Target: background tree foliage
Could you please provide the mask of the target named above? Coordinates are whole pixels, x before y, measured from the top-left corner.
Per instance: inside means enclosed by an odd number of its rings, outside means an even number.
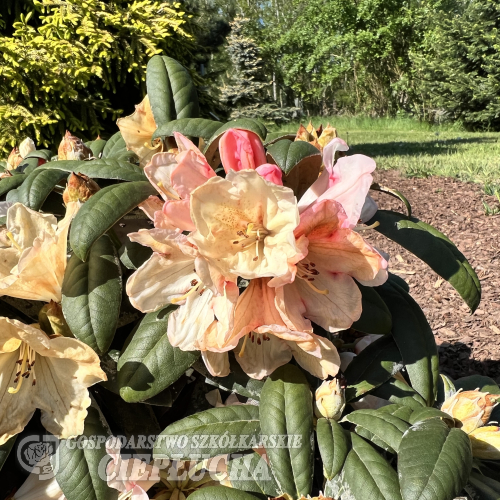
[[[146,63],[152,55],[163,52],[188,65],[195,44],[189,28],[189,17],[179,3],[169,3],[157,0],[66,0],[62,1],[35,0],[24,3],[24,9],[4,9],[3,15],[16,16],[10,34],[5,22],[6,34],[0,38],[0,126],[2,130],[0,148],[12,146],[26,136],[31,136],[38,144],[50,145],[68,128],[88,139],[101,133],[122,110],[131,111],[143,93]]]

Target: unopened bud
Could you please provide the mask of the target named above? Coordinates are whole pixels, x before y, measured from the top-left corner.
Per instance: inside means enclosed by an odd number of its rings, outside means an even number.
[[[473,456],[481,459],[500,460],[500,428],[497,426],[485,426],[471,432],[469,435],[471,442]]]
[[[461,392],[461,390],[446,400],[440,409],[462,422],[462,430],[468,434],[487,423],[500,395],[491,395],[487,392],[483,393],[478,390]]]
[[[34,142],[31,138],[27,137],[24,141],[23,140],[19,147],[19,151],[22,158],[24,158],[30,153],[36,150],[36,147]]]
[[[324,417],[325,418],[335,420],[339,420],[344,409],[345,405],[345,398],[344,391],[340,386],[338,379],[334,379],[332,380],[323,382],[320,387],[316,390],[315,397],[315,413],[318,418]]]
[[[94,194],[101,189],[96,182],[85,175],[80,173],[76,174],[73,172],[69,177],[67,185],[63,194],[63,200],[66,205],[70,202],[78,201],[82,202],[86,201]]]
[[[49,303],[43,306],[38,315],[39,324],[41,329],[48,335],[53,335],[69,337],[73,337],[70,329],[66,322],[63,314],[61,305],[51,300]]]
[[[332,141],[333,139],[337,137],[337,130],[328,123],[327,127],[323,130],[318,139],[318,143],[320,147],[321,152],[326,146],[326,145]]]
[[[13,170],[17,168],[21,162],[22,161],[22,157],[19,152],[19,150],[16,146],[11,152],[7,160],[7,169],[9,170]]]
[[[66,133],[59,146],[58,151],[58,160],[80,160],[80,161],[89,159],[92,157],[92,153],[91,149],[86,146],[81,139],[77,137],[72,135],[68,130]]]

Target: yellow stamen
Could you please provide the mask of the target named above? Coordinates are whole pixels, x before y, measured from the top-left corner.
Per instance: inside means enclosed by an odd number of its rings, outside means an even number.
[[[320,294],[325,295],[329,294],[329,290],[328,289],[322,290],[319,289],[312,284],[308,279],[304,279],[305,282],[316,292]]]
[[[191,288],[187,293],[180,297],[175,298],[171,299],[171,303],[174,304],[175,304],[184,300],[188,297],[194,293],[199,289],[202,284],[201,282]]]
[[[15,240],[13,236],[12,231],[11,233],[10,231],[6,233],[7,236],[15,248],[20,252],[22,252],[22,248],[20,246]]]
[[[241,359],[242,356],[243,358],[244,352],[248,338],[250,334],[247,335],[246,334],[244,340],[243,345],[238,355]]]
[[[117,500],[125,500],[132,497],[133,493],[133,490],[130,490],[123,493],[119,496]]]

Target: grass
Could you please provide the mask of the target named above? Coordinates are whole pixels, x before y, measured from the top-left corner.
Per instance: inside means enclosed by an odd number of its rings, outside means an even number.
[[[375,159],[379,169],[398,169],[410,177],[428,177],[433,175],[454,177],[464,181],[478,182],[486,185],[500,183],[500,133],[488,132],[465,132],[459,124],[449,125],[432,125],[405,118],[398,119],[355,117],[319,117],[313,117],[312,122],[316,126],[330,122],[337,130],[340,137],[347,141],[353,153],[365,154]],[[280,127],[275,130],[288,131],[298,130],[299,122],[293,122]],[[303,119],[305,126],[309,119]]]

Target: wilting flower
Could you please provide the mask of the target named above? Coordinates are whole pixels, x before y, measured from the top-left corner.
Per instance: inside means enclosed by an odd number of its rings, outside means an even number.
[[[491,395],[478,390],[472,391],[463,391],[459,390],[451,397],[446,400],[440,409],[462,422],[462,430],[468,434],[487,423],[495,406],[498,404],[497,401],[500,397],[500,395]]]
[[[41,422],[48,431],[62,439],[66,439],[80,435],[83,431],[85,418],[91,402],[87,388],[106,379],[105,373],[101,370],[99,357],[90,347],[77,339],[62,337],[50,338],[35,325],[29,326],[18,321],[0,317],[0,445],[23,430],[37,408],[42,411]]]
[[[319,388],[315,391],[315,413],[318,418],[324,417],[325,418],[335,420],[339,420],[345,407],[345,396],[344,391],[340,386],[338,379],[334,378],[333,380],[323,382]]]
[[[359,220],[365,204],[368,192],[373,180],[371,173],[377,168],[373,159],[359,154],[341,158],[335,162],[335,152],[340,151],[347,151],[349,146],[341,139],[337,139],[331,141],[323,152],[323,160],[325,168],[318,178],[305,193],[298,202],[300,214],[316,201],[321,201],[326,199],[336,201],[342,205],[347,216],[344,227],[354,228]],[[370,200],[365,212],[365,217],[374,215],[374,201]]]
[[[66,205],[71,202],[77,202],[75,201],[85,202],[94,194],[100,190],[100,188],[96,182],[84,174],[72,172],[70,176],[66,187],[63,193],[63,200]]]
[[[153,486],[160,481],[160,472],[159,468],[153,465],[147,464],[138,459],[122,459],[120,452],[121,448],[119,439],[112,437],[106,442],[106,452],[113,459],[107,464],[106,471],[106,475],[107,483],[109,487],[117,490],[121,493],[120,498],[134,500],[148,500],[149,498],[146,492]]]
[[[295,141],[301,141],[308,142],[316,147],[321,151],[334,139],[337,137],[337,130],[328,123],[326,128],[324,130],[321,124],[316,130],[310,121],[306,128],[301,124],[298,131],[296,136]]]
[[[225,179],[215,176],[191,193],[191,217],[196,228],[189,238],[198,248],[200,253],[216,265],[224,275],[235,274],[247,279],[266,276],[280,276],[288,272],[288,262],[298,260],[300,255],[295,243],[293,232],[299,221],[295,197],[292,190],[266,181],[255,171],[247,170],[238,172],[230,170]]]
[[[60,302],[62,297],[61,289],[67,262],[67,237],[71,221],[79,207],[79,203],[69,203],[67,207],[66,216],[58,223],[56,218],[51,214],[43,214],[34,211],[17,202],[8,209],[6,228],[0,231],[0,295],[6,295],[23,299]]]
[[[364,284],[372,286],[380,285],[387,279],[386,262],[377,251],[367,244],[359,234],[345,227],[346,215],[341,205],[333,200],[317,201],[301,214],[299,226],[294,230],[298,245],[306,256],[295,265],[289,265],[290,273],[272,280],[269,285],[278,287],[276,291],[280,310],[286,314],[290,311],[295,310],[330,332],[342,330],[350,327],[361,315],[361,294],[353,278]]]
[[[203,155],[189,139],[178,133],[174,133],[178,146],[178,153],[156,153],[144,169],[145,174],[164,200],[164,204],[156,197],[151,197],[140,206],[155,222],[155,227],[190,231],[194,228],[190,213],[190,196],[193,190],[203,184],[209,179],[216,176]]]
[[[500,427],[496,426],[485,426],[473,430],[469,435],[471,442],[473,456],[481,459],[500,460]]]
[[[14,147],[9,155],[8,159],[7,160],[7,169],[9,170],[13,170],[17,168],[20,164],[23,158],[20,154],[19,149],[20,148]]]
[[[209,265],[207,261],[199,255],[196,248],[188,241],[186,236],[175,231],[163,229],[151,229],[129,234],[131,240],[152,248],[154,253],[128,280],[126,289],[132,305],[143,312],[154,311],[169,304],[177,304],[181,306],[171,313],[168,324],[168,336],[171,344],[185,351],[201,350],[210,372],[220,376],[229,374],[229,365],[224,357],[215,352],[206,352],[211,345],[218,346],[217,335],[226,336],[226,331],[232,328],[234,309],[239,292],[236,283],[236,277],[226,277]]]
[[[72,135],[70,131],[66,131],[66,133],[61,142],[58,149],[58,160],[80,160],[78,161],[87,160],[92,158],[93,154],[91,149],[85,145],[81,139],[77,137]]]
[[[30,153],[36,150],[36,147],[32,139],[27,138],[20,144],[19,148],[15,147],[11,152],[7,160],[7,170],[14,170],[19,166],[23,159],[27,157]],[[46,162],[40,158],[39,165]]]
[[[317,377],[325,379],[330,375],[335,376],[339,370],[340,360],[336,349],[330,341],[313,333],[310,322],[304,320],[298,310],[291,310],[287,317],[276,308],[275,290],[268,286],[268,278],[253,279],[240,297],[237,304],[233,329],[222,347],[235,347],[236,359],[244,371],[253,378],[260,379],[270,374],[277,368],[289,362],[293,356],[300,365]]]
[[[275,184],[283,185],[282,178],[282,170],[276,165],[266,163],[266,154],[262,143],[258,135],[250,131],[237,129],[228,129],[222,136],[219,142],[219,148],[222,164],[226,174],[231,170],[239,171],[242,170],[255,170],[266,180]]]
[[[138,156],[141,166],[144,167],[150,160],[155,152],[159,152],[160,144],[155,147],[151,146],[152,137],[157,127],[153,114],[148,96],[146,95],[142,102],[136,106],[135,112],[132,115],[118,119],[117,124],[125,142],[128,150],[132,150]]]

